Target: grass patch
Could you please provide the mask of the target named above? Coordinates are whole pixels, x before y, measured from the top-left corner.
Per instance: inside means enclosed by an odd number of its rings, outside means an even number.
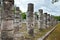
[[[60,40],[60,23],[59,23],[56,28],[45,40]]]
[[[22,29],[21,27],[20,32],[23,32],[23,34],[25,38],[25,39],[36,40],[44,35],[50,30],[54,27],[47,28],[49,29],[44,29],[41,31],[38,30],[38,25],[36,24],[34,28],[34,37],[32,37],[28,35],[26,27],[27,27],[25,23],[23,24],[22,25]]]

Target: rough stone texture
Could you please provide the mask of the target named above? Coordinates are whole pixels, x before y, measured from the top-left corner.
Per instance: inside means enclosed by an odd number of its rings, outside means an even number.
[[[1,0],[0,1],[0,40],[1,40]]]
[[[44,13],[43,22],[44,20],[43,25],[44,23],[44,29],[48,28],[47,27],[47,13]]]
[[[18,32],[20,33],[15,33],[14,36],[14,40],[24,40],[24,36],[23,33],[22,33]]]
[[[38,22],[39,25],[38,26],[39,30],[43,29],[43,10],[41,8],[39,11],[39,24]]]
[[[33,15],[33,24],[35,28],[37,24],[37,20],[36,11]]]
[[[50,14],[47,14],[47,27],[50,27]]]
[[[20,7],[16,7],[16,10],[14,16],[15,14],[14,21],[14,27],[16,34],[19,30],[21,26],[22,28],[21,19],[21,14],[19,8]]]
[[[34,11],[34,7],[32,6],[35,6],[31,3],[29,3],[28,6],[28,10],[26,11],[29,11],[33,12]]]
[[[1,36],[2,40],[13,40],[14,29],[13,31],[14,27],[13,26],[13,15],[12,10],[11,10],[14,4],[14,0],[3,0],[3,2],[2,0],[3,4],[2,2],[3,6],[2,10],[3,8],[2,19],[2,23],[1,32]]]
[[[16,10],[14,16],[15,14],[14,21],[14,40],[20,40],[23,35],[19,32],[19,28],[20,30],[22,26],[22,21],[21,23],[22,20],[20,11],[19,7],[16,7]]]
[[[54,20],[53,15],[51,15],[51,26],[53,26]]]
[[[33,24],[33,12],[34,8],[32,3],[29,3],[28,6],[27,17],[27,30],[29,35],[32,36],[34,35],[34,31]]]

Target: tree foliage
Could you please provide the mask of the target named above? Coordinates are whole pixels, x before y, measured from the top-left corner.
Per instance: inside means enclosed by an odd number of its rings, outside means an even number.
[[[58,20],[59,22],[60,20],[60,16],[54,16],[54,18]]]
[[[22,15],[22,19],[26,19],[26,13],[24,12],[20,15]]]

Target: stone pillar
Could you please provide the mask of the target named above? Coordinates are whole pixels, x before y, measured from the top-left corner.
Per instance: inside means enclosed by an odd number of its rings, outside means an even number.
[[[3,11],[2,16],[2,20],[1,33],[1,39],[4,40],[13,40],[14,32],[13,28],[14,30],[13,23],[13,15],[12,10],[11,10],[14,5],[14,0],[2,0],[3,9],[2,7]]]
[[[51,15],[51,26],[53,26],[53,22],[54,18],[53,20],[53,15]]]
[[[32,36],[34,35],[34,31],[33,24],[33,17],[34,5],[31,3],[29,3],[28,6],[27,17],[27,30],[29,35]]]
[[[38,26],[39,30],[40,30],[44,29],[43,24],[43,10],[41,8],[39,11],[39,19]]]
[[[1,7],[1,0],[0,1],[0,9]]]
[[[43,25],[44,23],[44,29],[48,28],[47,27],[47,13],[44,13],[43,22],[44,20]]]
[[[50,14],[47,14],[47,26],[49,29],[50,25]]]
[[[56,19],[54,17],[54,26],[56,26]]]
[[[53,15],[53,26],[55,26],[55,19]]]
[[[34,33],[37,33],[36,29],[37,31],[38,29],[38,24],[37,17],[37,13],[36,11],[33,15],[33,23],[34,29]]]
[[[19,30],[21,26],[22,28],[21,19],[21,14],[19,8],[20,7],[16,7],[15,15],[14,20],[14,27],[16,34]]]
[[[36,29],[37,23],[37,14],[36,11],[33,15],[33,24]]]
[[[1,10],[2,12],[1,5],[1,0],[0,1],[0,40],[1,40]]]
[[[1,40],[1,8],[0,10],[0,40]]]
[[[56,18],[55,21],[55,25],[59,23],[58,22]]]
[[[20,30],[22,26],[22,21],[21,23],[22,19],[21,21],[22,17],[21,16],[21,12],[19,8],[20,7],[16,7],[15,9],[14,20],[14,40],[18,40],[19,39],[20,40],[21,38],[20,39],[21,35],[21,34],[19,30]]]
[[[51,25],[51,14],[50,16],[50,27]]]

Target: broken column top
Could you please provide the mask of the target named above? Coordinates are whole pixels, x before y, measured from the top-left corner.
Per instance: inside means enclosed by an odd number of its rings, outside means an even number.
[[[18,11],[18,13],[22,11],[18,8],[20,7],[16,7],[16,11]]]
[[[42,13],[43,13],[43,9],[39,9],[39,12]]]
[[[14,5],[14,0],[3,0],[2,3],[3,1],[3,6],[4,10],[11,10],[11,9]]]
[[[52,14],[51,17],[54,17]]]
[[[19,7],[16,7],[16,10],[19,11]]]
[[[14,0],[3,0],[3,2],[12,2],[10,3],[14,4]]]
[[[34,4],[30,3],[28,5],[28,11],[29,11],[33,12],[34,10]]]
[[[47,16],[50,16],[50,14],[47,14]]]
[[[50,15],[49,13],[48,15]]]
[[[44,16],[47,17],[47,13],[44,13]]]
[[[47,13],[44,13],[44,15],[47,15]]]
[[[14,0],[4,0],[2,1],[3,5],[3,11],[4,9],[3,13],[4,12],[2,15],[2,19],[11,20],[13,19],[13,14],[12,7],[14,7]]]

